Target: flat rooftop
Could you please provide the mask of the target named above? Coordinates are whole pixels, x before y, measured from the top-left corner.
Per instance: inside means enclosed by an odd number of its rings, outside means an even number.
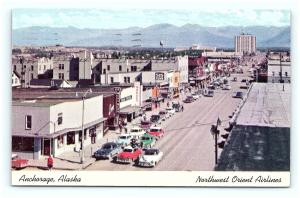
[[[291,84],[281,83],[254,83],[245,102],[241,109],[236,121],[237,125],[265,126],[272,127],[290,127],[291,121]],[[284,85],[284,90],[282,89]]]

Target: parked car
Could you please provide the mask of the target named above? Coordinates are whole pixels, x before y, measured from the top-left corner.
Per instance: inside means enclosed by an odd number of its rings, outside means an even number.
[[[157,138],[157,139],[160,138],[164,136],[164,129],[163,131],[162,127],[158,126],[154,126],[150,127],[150,128],[148,133]]]
[[[153,123],[159,123],[160,122],[160,118],[161,118],[159,114],[153,114],[155,115],[151,115],[150,121]]]
[[[145,130],[149,129],[151,125],[151,121],[149,120],[142,120],[140,124],[140,127]]]
[[[103,159],[107,159],[111,158],[111,159],[116,155],[122,151],[121,145],[114,142],[109,142],[104,144],[103,144],[101,148],[94,152],[94,158],[95,156],[96,160]]]
[[[213,90],[209,90],[205,92],[204,95],[204,96],[209,97],[213,97],[214,95],[214,91]]]
[[[130,145],[131,139],[132,139],[132,135],[130,134],[121,134],[117,139],[116,143],[121,145],[122,146],[126,146]]]
[[[231,88],[232,87],[228,84],[224,84],[222,89],[225,90],[230,90]]]
[[[152,148],[154,145],[156,141],[156,138],[155,137],[148,133],[144,134],[140,139],[140,142],[141,148]]]
[[[11,165],[13,169],[22,169],[27,167],[28,166],[28,162],[30,162],[26,159],[22,159],[16,154],[12,154],[12,158]]]
[[[200,98],[198,94],[194,93],[192,93],[192,96],[194,100],[196,100]]]
[[[169,116],[169,115],[167,111],[165,110],[160,110],[159,113],[161,119],[164,120],[170,117]]]
[[[163,152],[158,149],[147,149],[140,157],[137,163],[139,166],[148,167],[155,167],[162,158],[163,156]]]
[[[239,98],[243,99],[243,92],[238,92],[234,93],[235,94],[231,97],[235,98]]]
[[[184,100],[182,101],[185,103],[192,103],[194,100],[192,98],[188,98],[188,97]]]
[[[249,87],[249,83],[244,83],[246,84],[242,84],[240,87],[240,89],[248,89]],[[247,80],[247,82],[248,82],[248,81]]]
[[[207,88],[210,89],[215,90],[216,88],[213,84],[209,84]]]
[[[173,107],[174,110],[175,108],[175,112],[180,112],[181,110],[181,105],[178,103],[173,103],[172,107]]]
[[[175,113],[175,109],[172,107],[167,107],[166,110],[170,116],[174,115]]]
[[[246,83],[247,81],[247,79],[242,79],[241,82]]]
[[[130,146],[124,148],[123,152],[119,153],[115,159],[114,157],[115,162],[124,163],[131,163],[137,161],[140,155],[142,154],[142,150],[140,148],[136,147],[137,148],[133,148]]]
[[[146,132],[147,131],[142,128],[138,126],[134,126],[130,129],[129,133],[132,137],[133,138],[138,139],[146,133]]]

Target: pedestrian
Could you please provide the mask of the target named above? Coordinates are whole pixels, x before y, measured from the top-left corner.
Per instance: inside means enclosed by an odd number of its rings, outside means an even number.
[[[183,104],[181,107],[181,110],[183,113],[184,109]]]
[[[47,160],[47,164],[48,170],[52,170],[53,166],[53,159],[51,155],[50,154]]]

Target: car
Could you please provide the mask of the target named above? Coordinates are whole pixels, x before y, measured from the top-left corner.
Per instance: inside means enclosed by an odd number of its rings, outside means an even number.
[[[213,84],[209,84],[207,88],[210,89],[215,90],[216,88]]]
[[[166,110],[170,116],[174,115],[175,113],[175,109],[172,107],[167,107]],[[173,106],[173,105],[172,104],[172,106]]]
[[[192,93],[192,96],[194,100],[196,100],[200,98],[198,94],[194,93]]]
[[[114,142],[108,142],[104,144],[103,144],[101,148],[95,151],[93,156],[97,159],[95,160],[104,159],[111,159],[116,155],[122,151],[121,145]]]
[[[20,158],[17,154],[12,154],[12,159],[11,164],[12,168],[18,170],[18,169],[22,169],[27,167],[29,163],[29,160]]]
[[[232,87],[228,84],[224,84],[222,88],[224,90],[230,90],[231,88]]]
[[[231,80],[234,81],[236,82],[237,81],[237,77],[235,77]]]
[[[159,114],[162,120],[164,120],[170,117],[169,116],[169,115],[167,111],[165,110],[161,110],[160,109]]]
[[[132,137],[133,138],[138,139],[146,133],[146,132],[147,131],[142,128],[138,126],[134,126],[130,129],[129,133]]]
[[[140,122],[140,126],[141,128],[146,130],[150,128],[151,124],[151,121],[149,120],[143,120]]]
[[[141,146],[141,148],[152,148],[156,142],[156,138],[150,134],[148,133],[144,134],[140,139],[139,142]]]
[[[115,162],[124,163],[131,163],[137,161],[142,153],[142,149],[138,148],[139,147],[133,148],[130,146],[126,146],[128,147],[125,147],[123,151],[117,155],[114,159]]]
[[[242,84],[240,87],[240,89],[248,89],[249,88],[249,84],[245,83],[247,84]]]
[[[131,143],[132,135],[130,134],[123,134],[119,135],[116,141],[116,143],[121,145],[122,146],[127,146]]]
[[[163,156],[163,152],[158,149],[153,148],[151,149],[147,149],[140,157],[137,163],[138,166],[147,167],[155,167],[162,158]]]
[[[148,133],[157,138],[158,139],[164,136],[164,129],[163,131],[162,127],[158,126],[152,126],[147,133]]]
[[[180,112],[181,110],[181,105],[178,103],[173,103],[172,107],[173,107],[174,110],[175,108],[175,112]]]
[[[239,98],[243,99],[243,92],[238,92],[234,93],[235,94],[231,97],[235,98]]]
[[[182,101],[185,103],[192,103],[194,100],[191,98],[188,97],[184,100]]]
[[[246,83],[247,81],[247,79],[242,79],[241,82]]]
[[[153,123],[159,123],[161,118],[162,117],[158,114],[155,114],[151,115],[150,121]]]
[[[204,96],[209,97],[213,97],[214,95],[214,91],[213,90],[209,90],[205,92],[204,95]]]

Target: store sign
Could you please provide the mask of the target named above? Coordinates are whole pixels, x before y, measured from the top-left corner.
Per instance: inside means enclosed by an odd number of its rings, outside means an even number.
[[[164,73],[160,72],[156,72],[158,73],[155,73],[155,80],[159,80],[163,81],[164,79]]]

